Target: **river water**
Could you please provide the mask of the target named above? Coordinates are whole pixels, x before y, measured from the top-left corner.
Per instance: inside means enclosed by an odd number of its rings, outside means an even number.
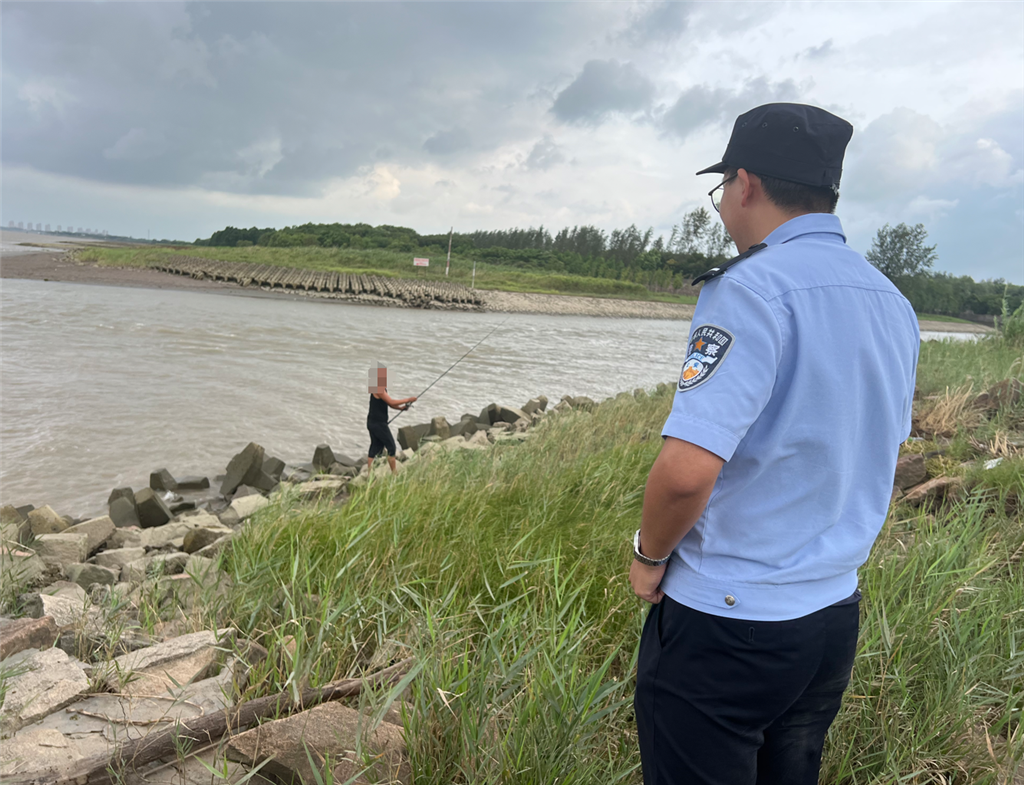
[[[499,323],[506,322],[392,426],[421,422],[441,414],[456,422],[464,412],[476,413],[491,401],[517,406],[542,393],[554,403],[564,394],[586,395],[599,400],[619,392],[673,381],[683,361],[689,322],[516,314],[506,315],[366,307],[357,305],[205,293],[5,279],[0,292],[2,356],[0,372],[0,501],[5,504],[49,504],[61,514],[103,512],[110,489],[123,485],[146,486],[150,471],[167,467],[174,475],[222,473],[231,457],[252,440],[289,463],[308,462],[320,441],[356,458],[366,451],[367,368],[376,359],[389,366],[389,391],[397,397],[417,394]]]
[[[377,359],[389,367],[389,391],[398,398],[417,394],[497,325],[502,325],[392,427],[445,415],[453,423],[465,412],[476,413],[491,401],[517,406],[542,393],[554,403],[564,394],[583,395],[599,400],[622,391],[675,380],[683,360],[690,322],[523,314],[505,315],[386,308],[250,296],[5,279],[0,296],[0,503],[51,505],[61,514],[81,515],[104,511],[108,491],[117,486],[145,487],[150,471],[166,467],[176,476],[221,473],[232,456],[252,440],[291,464],[309,461],[320,441],[356,458],[366,450],[367,368]],[[973,338],[969,335],[928,334],[925,338]]]

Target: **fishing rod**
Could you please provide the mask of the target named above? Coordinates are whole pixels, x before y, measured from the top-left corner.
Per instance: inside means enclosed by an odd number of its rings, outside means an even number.
[[[420,398],[455,367],[498,329],[508,321],[511,316],[509,316],[494,328],[471,348],[421,392],[416,398]],[[403,413],[408,409],[403,409],[387,421],[389,425]]]

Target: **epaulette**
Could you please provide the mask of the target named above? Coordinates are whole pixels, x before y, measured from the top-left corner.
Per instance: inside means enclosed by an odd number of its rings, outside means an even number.
[[[760,243],[760,244],[752,246],[746,251],[718,266],[712,268],[693,280],[691,285],[695,286],[699,283],[707,281],[717,277],[723,274],[731,267],[767,247],[767,243]]]

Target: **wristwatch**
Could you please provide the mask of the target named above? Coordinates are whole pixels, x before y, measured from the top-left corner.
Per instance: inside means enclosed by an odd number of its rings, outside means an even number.
[[[652,559],[643,555],[640,550],[640,529],[638,529],[634,536],[634,559],[645,565],[654,567],[663,565],[667,563],[671,557],[671,553],[667,556],[661,559]]]

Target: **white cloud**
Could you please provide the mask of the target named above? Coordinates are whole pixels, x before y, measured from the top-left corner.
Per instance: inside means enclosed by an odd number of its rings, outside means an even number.
[[[69,90],[58,84],[56,80],[32,78],[28,80],[18,87],[18,97],[28,103],[32,112],[38,113],[48,107],[54,109],[61,116],[68,107],[79,100]]]
[[[103,158],[115,161],[141,161],[159,156],[167,150],[167,143],[163,133],[150,131],[140,128],[132,128],[109,147],[103,150]]]

